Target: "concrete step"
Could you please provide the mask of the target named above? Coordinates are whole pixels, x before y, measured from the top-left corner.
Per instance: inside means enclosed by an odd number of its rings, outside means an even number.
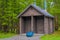
[[[40,40],[40,37],[44,35],[45,34],[34,34],[34,36],[32,37],[26,37],[26,34],[21,34],[20,36],[20,40]]]

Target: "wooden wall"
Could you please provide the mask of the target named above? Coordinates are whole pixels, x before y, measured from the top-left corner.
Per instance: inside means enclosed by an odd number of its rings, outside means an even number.
[[[34,31],[38,34],[43,34],[44,32],[44,17],[40,16],[36,16],[35,19],[35,27],[34,25],[35,30]]]
[[[21,35],[24,31],[23,32],[23,27],[24,23],[22,22],[24,22],[22,18],[23,17],[20,17],[19,22],[20,26],[19,24],[20,28],[20,33]]]
[[[24,33],[31,31],[31,17],[25,17],[24,20],[24,24],[23,28],[24,26],[24,30],[25,32]]]
[[[49,17],[44,17],[44,30],[45,34],[48,34],[49,27],[48,18]]]
[[[54,24],[52,18],[46,17],[44,17],[44,26],[45,34],[49,34],[53,32],[54,30],[54,25],[53,27]]]
[[[42,16],[34,16],[33,19],[34,19],[33,22],[33,32],[37,33],[38,34],[49,34],[53,32],[54,31],[53,27],[54,29],[53,24],[53,20],[50,18]],[[24,17],[22,18],[21,16],[20,21],[21,21],[20,24],[20,31],[21,33],[25,33],[29,31],[31,31],[31,17]]]
[[[50,33],[54,32],[53,31],[53,26],[54,28],[53,23],[53,19],[50,19],[49,24],[50,22]]]
[[[43,34],[46,33],[44,34],[52,33],[54,29],[53,28],[53,22],[52,18],[44,16],[43,14],[39,12],[35,9],[31,7],[29,8],[27,9],[29,10],[27,10],[21,15],[20,20],[20,33],[25,33],[32,30],[34,32],[38,34]],[[23,17],[23,18],[22,19],[22,17]]]
[[[44,14],[40,13],[35,9],[31,7],[32,8],[30,8],[23,14],[21,15],[24,16],[33,16],[31,15],[35,16],[42,15]]]

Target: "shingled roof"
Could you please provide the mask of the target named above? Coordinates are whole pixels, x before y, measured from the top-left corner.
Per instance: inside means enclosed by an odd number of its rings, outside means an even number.
[[[21,13],[17,16],[19,18],[26,10],[32,6],[34,8],[45,16],[53,18],[55,17],[53,16],[46,11],[35,5],[32,4],[30,5]]]

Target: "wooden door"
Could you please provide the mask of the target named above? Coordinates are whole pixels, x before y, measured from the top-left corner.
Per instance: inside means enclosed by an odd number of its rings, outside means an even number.
[[[24,21],[24,33],[29,32],[27,31],[31,31],[31,18],[30,17],[26,17]]]
[[[37,17],[36,21],[37,19],[37,33],[42,34],[44,30],[43,29],[43,24],[44,26],[43,21],[43,17]]]

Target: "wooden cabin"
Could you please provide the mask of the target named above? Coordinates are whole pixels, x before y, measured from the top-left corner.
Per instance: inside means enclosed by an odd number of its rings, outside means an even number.
[[[35,5],[31,5],[27,7],[23,12],[18,15],[19,21],[20,33],[21,34],[25,34],[27,32],[32,31],[36,33],[37,34],[48,34],[53,32],[54,30],[54,19],[53,21],[54,17],[46,11]]]

